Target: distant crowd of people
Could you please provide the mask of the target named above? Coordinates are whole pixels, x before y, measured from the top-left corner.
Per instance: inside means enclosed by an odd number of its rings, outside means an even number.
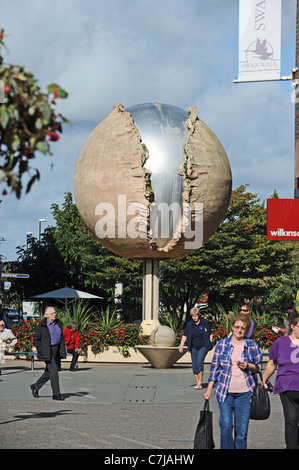
[[[248,305],[242,305],[239,314],[231,319],[232,331],[227,337],[218,341],[215,347],[209,373],[207,390],[204,394],[205,399],[209,400],[213,389],[218,403],[220,414],[219,422],[220,428],[220,448],[225,449],[246,449],[251,407],[251,397],[256,384],[254,374],[262,369],[262,363],[263,355],[257,343],[251,337],[255,327]],[[284,414],[286,448],[290,449],[299,448],[299,315],[295,308],[287,309],[284,327],[273,326],[273,330],[284,334],[274,342],[269,353],[269,360],[263,373],[263,382],[265,388],[269,388],[269,379],[277,368],[274,392],[280,396]],[[204,361],[208,351],[212,349],[212,331],[208,321],[202,317],[199,308],[193,308],[190,312],[191,318],[184,331],[179,348],[181,353],[186,342],[191,355],[192,367],[196,382],[194,389],[201,390],[204,370]]]
[[[243,305],[239,313],[231,319],[232,331],[228,336],[218,341],[214,350],[209,373],[207,389],[204,394],[205,399],[209,400],[213,389],[219,406],[220,444],[221,449],[246,449],[251,405],[251,398],[255,385],[254,373],[262,370],[262,353],[258,345],[251,337],[255,326],[248,305]],[[285,442],[288,449],[299,448],[299,315],[295,308],[291,308],[286,313],[283,327],[273,326],[274,331],[284,333],[273,344],[269,353],[269,360],[263,372],[263,383],[268,389],[270,376],[277,370],[273,393],[279,394],[283,408],[285,427]],[[30,387],[33,396],[38,399],[40,390],[49,380],[52,390],[52,399],[57,400],[65,400],[61,393],[58,373],[61,368],[61,359],[66,358],[67,354],[71,354],[70,371],[75,371],[81,350],[79,336],[76,324],[72,321],[64,330],[54,307],[46,307],[44,318],[37,327],[32,341],[36,348],[39,360],[45,361],[45,371]],[[213,335],[209,321],[202,316],[199,308],[195,307],[190,310],[191,318],[186,327],[178,350],[182,352],[186,343],[191,354],[192,368],[195,379],[194,389],[201,390],[203,386],[204,362],[207,354],[213,347]],[[4,353],[17,343],[17,338],[5,325],[4,321],[0,321],[0,363],[4,361]]]

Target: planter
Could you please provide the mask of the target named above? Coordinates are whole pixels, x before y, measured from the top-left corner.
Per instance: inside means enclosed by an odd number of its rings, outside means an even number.
[[[95,354],[91,351],[91,347],[88,345],[87,356],[87,362],[123,363],[150,363],[139,351],[135,351],[134,348],[128,348],[131,355],[130,357],[124,357],[118,349],[117,347],[109,347],[109,349],[101,353]],[[176,363],[181,364],[186,364],[191,365],[191,354],[188,352],[185,354],[176,361]],[[211,363],[213,356],[214,352],[214,348],[210,351],[209,351],[205,359],[205,363]]]
[[[154,368],[163,369],[171,368],[177,361],[185,355],[187,351],[187,347],[185,347],[182,353],[180,353],[178,347],[155,346],[151,345],[141,345],[136,347],[144,356],[150,363]]]
[[[148,363],[148,361],[144,358],[142,354],[134,350],[134,348],[129,348],[130,357],[125,357],[122,355],[120,350],[116,347],[111,346],[108,350],[106,350],[101,353],[95,354],[91,351],[91,347],[88,345],[87,356],[87,362],[97,362],[120,363]]]

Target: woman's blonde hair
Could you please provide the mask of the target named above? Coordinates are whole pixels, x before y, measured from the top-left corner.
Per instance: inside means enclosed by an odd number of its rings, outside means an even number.
[[[190,311],[190,316],[197,315],[199,318],[200,316],[200,311],[198,307],[193,307]]]

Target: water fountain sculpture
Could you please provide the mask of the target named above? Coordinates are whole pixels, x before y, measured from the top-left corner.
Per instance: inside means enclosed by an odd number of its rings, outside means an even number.
[[[133,106],[126,109],[121,105],[115,105],[113,111],[91,132],[79,154],[74,174],[74,194],[77,207],[84,222],[101,244],[117,255],[144,260],[142,328],[145,334],[149,334],[160,325],[158,316],[159,302],[159,260],[185,256],[201,246],[215,231],[225,216],[230,199],[232,182],[230,165],[224,149],[216,136],[198,116],[196,106],[184,110],[174,106],[160,103],[146,103]]]

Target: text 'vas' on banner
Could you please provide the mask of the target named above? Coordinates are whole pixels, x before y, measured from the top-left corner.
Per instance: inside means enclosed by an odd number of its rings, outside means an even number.
[[[281,32],[281,0],[239,0],[239,51],[238,78],[237,82],[280,80]]]

